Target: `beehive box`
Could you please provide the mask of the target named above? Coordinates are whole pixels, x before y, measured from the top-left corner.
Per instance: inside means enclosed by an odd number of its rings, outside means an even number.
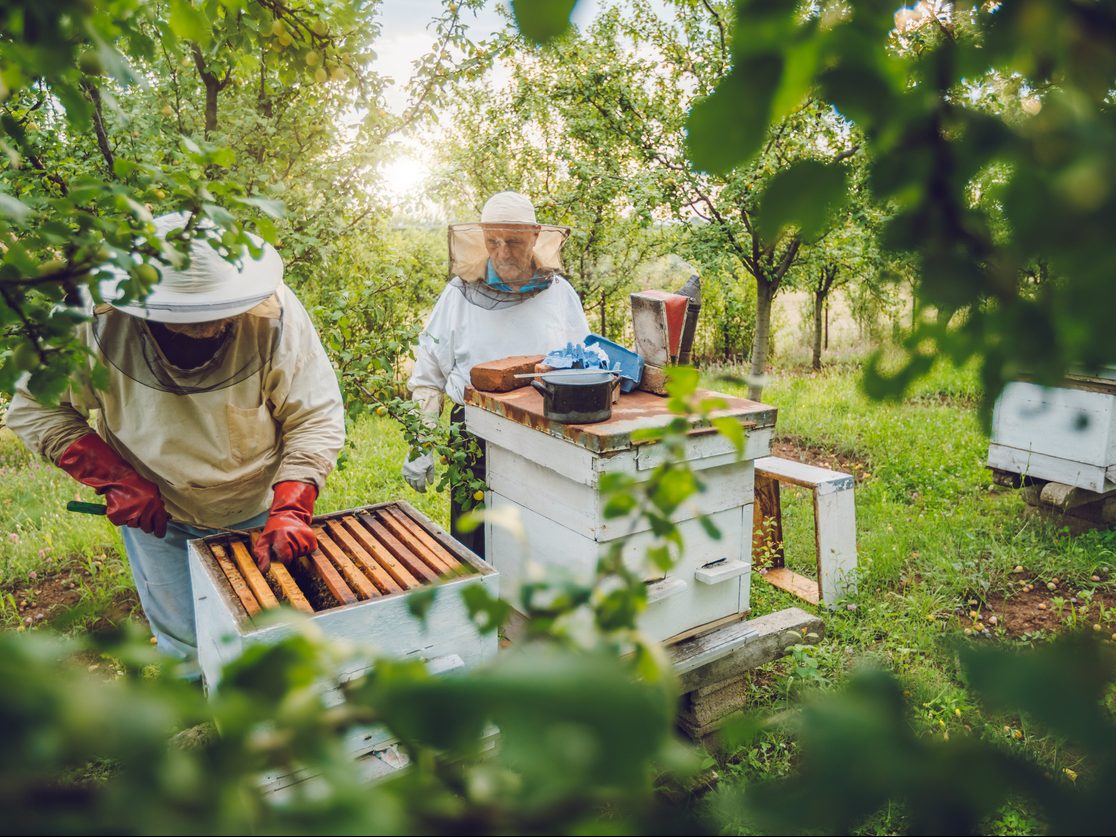
[[[1061,387],[1044,387],[1028,382],[1012,382],[1005,387],[994,408],[988,462],[990,468],[1103,493],[1116,489],[1116,381],[1070,377]]]
[[[313,554],[287,567],[274,561],[265,578],[252,559],[249,539],[221,534],[189,542],[189,557],[197,626],[199,662],[208,688],[219,686],[222,668],[252,643],[275,641],[291,630],[285,625],[258,626],[256,616],[283,603],[307,614],[326,636],[375,648],[381,654],[398,658],[417,657],[447,668],[474,665],[496,654],[497,636],[478,633],[459,594],[466,585],[483,584],[492,596],[498,595],[498,573],[407,503],[393,502],[316,517],[313,524],[320,546]],[[408,612],[406,594],[436,584],[438,591],[423,623]],[[355,675],[355,671],[338,671],[339,679]]]
[[[600,483],[603,474],[619,472],[646,479],[667,455],[661,444],[632,442],[633,431],[663,425],[676,417],[667,409],[667,400],[641,391],[621,396],[609,421],[586,425],[566,424],[545,419],[540,396],[532,389],[503,393],[485,393],[469,389],[466,393],[467,429],[486,440],[488,506],[497,513],[486,522],[487,557],[501,574],[502,596],[519,607],[519,591],[534,565],[568,574],[582,582],[591,581],[601,553],[619,539],[626,538],[622,553],[630,566],[639,567],[654,536],[645,523],[632,529],[631,520],[605,518]],[[747,439],[742,453],[713,428],[695,423],[684,444],[684,459],[707,489],[684,504],[673,517],[686,545],[680,562],[667,573],[647,573],[648,608],[640,617],[640,627],[652,638],[667,642],[727,619],[742,617],[749,610],[754,460],[769,454],[776,413],[774,407],[723,395],[727,407],[713,415],[739,419]],[[516,512],[523,526],[527,544],[497,522],[503,509]],[[712,538],[699,519],[703,513],[719,530],[720,538]]]

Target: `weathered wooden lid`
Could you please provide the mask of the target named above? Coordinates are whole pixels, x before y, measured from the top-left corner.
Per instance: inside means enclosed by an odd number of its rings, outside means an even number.
[[[467,387],[465,391],[465,403],[560,439],[574,443],[595,453],[611,453],[633,447],[631,435],[635,430],[665,426],[677,416],[668,410],[669,399],[639,390],[620,395],[609,420],[590,424],[568,424],[548,420],[544,415],[543,398],[534,388],[526,387],[505,393],[483,392]],[[772,406],[742,398],[700,389],[697,393],[698,398],[721,398],[727,403],[727,409],[713,411],[708,418],[736,417],[746,429],[768,428],[775,425],[777,409]],[[693,433],[708,432],[710,422],[694,417],[691,421]]]

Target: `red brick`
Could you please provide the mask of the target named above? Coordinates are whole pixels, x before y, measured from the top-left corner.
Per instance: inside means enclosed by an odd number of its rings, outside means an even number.
[[[544,360],[542,355],[531,356],[514,356],[475,365],[471,371],[471,383],[474,389],[489,392],[507,392],[528,385],[531,378],[514,378],[516,374],[535,372],[535,365]]]

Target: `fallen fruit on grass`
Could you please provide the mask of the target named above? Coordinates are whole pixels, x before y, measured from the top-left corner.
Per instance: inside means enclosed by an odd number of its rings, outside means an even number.
[[[1047,583],[1047,588],[1052,591],[1056,589],[1057,585],[1052,581]]]
[[[1043,610],[1045,610],[1047,607],[1046,603],[1042,602],[1041,601],[1038,605],[1038,609]]]

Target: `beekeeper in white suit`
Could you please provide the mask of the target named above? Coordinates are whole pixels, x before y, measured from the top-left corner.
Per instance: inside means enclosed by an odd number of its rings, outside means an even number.
[[[514,355],[545,354],[570,342],[581,343],[590,331],[579,297],[561,273],[560,250],[570,230],[537,223],[534,207],[526,196],[506,190],[491,197],[482,209],[480,223],[456,224],[450,227],[451,278],[441,294],[417,343],[414,367],[408,385],[426,420],[436,423],[446,394],[455,405],[450,419],[464,421],[463,397],[473,365]],[[434,480],[434,454],[427,452],[403,464],[403,476],[414,489],[423,493]],[[460,532],[456,524],[464,509],[451,493],[451,530],[456,538],[484,557],[483,529],[466,534]],[[483,458],[473,470],[476,478],[484,479]]]
[[[109,519],[120,527],[139,597],[160,649],[186,662],[185,674],[196,674],[196,632],[185,541],[213,533],[210,527],[265,528],[253,546],[257,562],[265,571],[271,559],[286,563],[317,548],[311,522],[315,499],[344,442],[344,413],[335,374],[305,309],[282,281],[283,263],[275,249],[256,238],[257,259],[245,250],[235,264],[225,259],[205,240],[218,232],[203,222],[191,232],[189,265],[163,265],[159,282],[143,302],[126,302],[115,287],[122,278],[106,284],[104,297],[118,302],[95,306],[77,334],[91,352],[90,366],[99,361],[107,371],[107,388],[75,387],[54,407],[39,403],[22,387],[13,398],[5,423],[32,449],[105,497]],[[181,235],[190,217],[178,213],[154,219],[159,236]],[[95,429],[86,418],[95,407],[99,412]]]

